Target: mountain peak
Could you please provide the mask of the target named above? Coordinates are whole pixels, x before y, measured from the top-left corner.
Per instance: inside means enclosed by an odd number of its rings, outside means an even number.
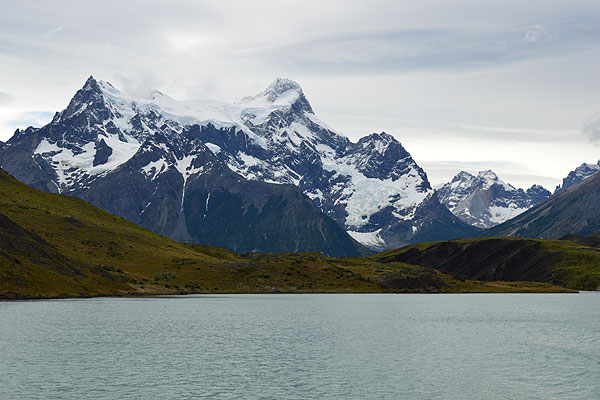
[[[541,185],[537,184],[533,184],[529,189],[526,190],[545,190],[545,188]]]
[[[384,132],[380,132],[382,133],[373,133],[363,137],[358,141],[361,142],[365,142],[380,141],[385,143],[386,145],[397,140],[391,135]]]
[[[359,139],[357,145],[365,149],[369,149],[379,154],[383,155],[389,149],[392,144],[397,144],[400,149],[402,153],[404,150],[400,143],[391,135],[384,132],[380,133],[373,133],[369,135],[363,137]],[[399,157],[405,154],[394,154]]]
[[[297,112],[306,112],[314,115],[314,113],[300,86],[297,82],[283,78],[276,78],[266,89],[255,96],[246,97],[242,99],[241,104],[246,105],[253,114],[256,108],[272,108],[273,106],[286,108],[291,107],[291,109]]]
[[[465,171],[461,171],[455,175],[451,182],[456,182],[461,181],[472,180],[476,177],[475,176]]]
[[[442,202],[452,213],[465,222],[480,228],[489,228],[502,222],[514,216],[543,201],[550,196],[550,192],[536,184],[526,191],[516,188],[500,179],[495,172],[488,170],[478,172],[476,176],[464,171],[459,172],[452,181],[442,186],[438,191],[438,196]]]
[[[581,181],[586,179],[600,171],[600,160],[597,164],[589,163],[583,163],[568,174],[567,177],[563,178],[562,184],[560,184],[555,188],[554,195],[561,191]]]
[[[90,85],[97,84],[97,82],[93,75],[90,75],[84,84],[84,87]]]
[[[489,180],[498,180],[498,175],[497,177],[496,173],[491,170],[485,170],[483,171],[479,171],[478,173],[478,177],[483,178]]]
[[[268,101],[274,102],[278,98],[285,93],[289,91],[294,91],[298,93],[298,94],[302,94],[302,90],[299,84],[292,80],[278,77],[271,83],[263,93],[270,100]]]
[[[80,91],[88,93],[98,93],[101,91],[101,87],[98,81],[91,75],[90,75],[80,90]]]

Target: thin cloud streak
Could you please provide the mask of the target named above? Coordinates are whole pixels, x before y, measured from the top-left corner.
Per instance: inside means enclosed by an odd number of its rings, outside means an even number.
[[[418,29],[408,30],[353,32],[317,37],[297,43],[256,51],[256,55],[265,59],[268,63],[279,64],[290,70],[300,70],[323,74],[396,73],[404,71],[435,70],[462,72],[500,66],[511,63],[559,57],[596,48],[600,37],[600,26],[597,21],[579,20],[564,22],[554,22],[547,25],[531,25],[503,30],[479,29]]]
[[[6,104],[12,101],[13,99],[13,97],[7,93],[1,92],[0,90],[0,104]]]

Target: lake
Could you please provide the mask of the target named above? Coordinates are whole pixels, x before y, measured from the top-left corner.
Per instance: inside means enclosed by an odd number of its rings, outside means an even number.
[[[572,294],[422,294],[208,295],[144,298],[104,298],[64,300],[0,302],[0,399],[362,399],[600,399],[600,293]]]

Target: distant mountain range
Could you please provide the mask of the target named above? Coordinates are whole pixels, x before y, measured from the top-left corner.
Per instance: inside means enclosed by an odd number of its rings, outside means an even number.
[[[108,83],[89,78],[63,111],[57,112],[51,122],[42,128],[19,129],[7,143],[0,143],[0,166],[26,184],[46,191],[79,197],[142,226],[179,241],[227,247],[239,253],[317,251],[329,256],[355,256],[378,250],[401,247],[406,244],[466,237],[497,235],[551,238],[566,234],[589,234],[600,229],[592,208],[595,203],[588,185],[578,186],[600,170],[600,164],[583,164],[570,173],[553,194],[537,184],[524,191],[503,181],[492,171],[482,171],[475,175],[462,171],[435,192],[425,172],[395,138],[383,132],[366,136],[354,143],[318,119],[298,83],[278,78],[262,92],[232,104],[215,101],[177,101],[155,90],[148,99],[128,96]],[[565,195],[576,187],[577,194],[564,204]],[[526,219],[544,209],[544,218]],[[579,197],[589,198],[589,203],[579,203]]]
[[[553,198],[551,193],[540,185],[533,185],[526,190],[516,188],[510,184],[503,181],[491,170],[486,170],[474,175],[464,171],[459,172],[451,181],[445,184],[436,191],[440,201],[456,216],[464,222],[479,228],[488,229],[517,217],[526,211]],[[554,192],[554,196],[572,186],[589,178],[600,171],[600,161],[596,164],[584,163],[571,172],[563,179],[562,184],[557,186]],[[586,232],[589,233],[600,230],[600,225]],[[479,235],[488,235],[487,230]]]
[[[595,164],[583,163],[573,171],[570,172],[567,177],[563,178],[562,184],[557,186],[554,193],[555,194],[591,176],[600,171],[600,161]]]
[[[57,113],[48,125],[16,132],[0,149],[0,166],[25,183],[47,191],[80,197],[106,210],[159,233],[181,241],[224,246],[239,252],[294,251],[316,251],[335,256],[364,254],[366,250],[357,241],[374,249],[398,247],[408,243],[455,238],[476,234],[478,230],[458,218],[441,204],[425,173],[397,140],[385,133],[371,134],[354,143],[318,119],[299,85],[287,79],[277,79],[262,92],[233,104],[211,101],[177,101],[157,91],[148,99],[130,97],[109,84],[90,77],[64,110]]]
[[[557,239],[569,234],[584,235],[590,235],[600,230],[600,174],[597,173],[589,177],[571,185],[561,190],[546,201],[515,217],[499,225],[481,233],[480,236],[513,236],[533,238],[542,238]]]
[[[492,170],[480,171],[476,176],[462,170],[450,181],[437,190],[439,199],[450,211],[464,222],[483,229],[492,227],[518,215],[532,207],[544,201],[551,196],[550,192],[538,185],[534,185],[525,191],[522,189],[518,189],[500,179]]]

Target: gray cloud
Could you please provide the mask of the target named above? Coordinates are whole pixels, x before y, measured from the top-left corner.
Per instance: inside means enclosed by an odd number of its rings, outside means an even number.
[[[474,29],[465,28],[364,31],[322,36],[292,44],[261,50],[257,53],[271,63],[279,64],[290,70],[300,70],[315,73],[349,74],[362,73],[384,73],[423,70],[434,70],[457,71],[474,70],[517,62],[567,56],[572,53],[596,49],[600,36],[600,25],[595,21],[573,20],[500,29],[489,27]]]
[[[600,113],[598,113],[588,119],[584,124],[582,130],[582,134],[592,143],[596,146],[600,144]]]
[[[138,97],[149,98],[152,90],[163,85],[164,81],[155,76],[146,74],[132,77],[121,74],[116,75],[117,82],[113,82],[118,86],[119,90],[122,90],[127,93]]]

